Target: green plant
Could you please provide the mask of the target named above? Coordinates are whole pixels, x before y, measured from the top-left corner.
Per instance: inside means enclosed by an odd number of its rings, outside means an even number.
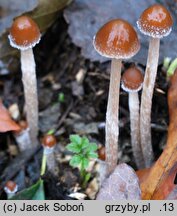
[[[63,92],[62,92],[58,94],[58,100],[60,103],[64,103],[65,101],[65,96]]]
[[[165,57],[163,61],[163,69],[167,71],[171,62],[171,58],[169,57]]]
[[[173,75],[175,70],[176,70],[177,66],[177,58],[175,58],[175,59],[171,61],[168,68],[167,69],[167,77],[169,77]]]
[[[96,152],[98,148],[96,144],[96,143],[89,142],[88,138],[84,136],[82,137],[81,137],[78,135],[70,135],[70,139],[71,143],[70,143],[66,146],[67,150],[71,151],[73,154],[73,155],[70,161],[70,165],[73,167],[75,167],[79,168],[81,177],[82,185],[83,189],[85,187],[90,178],[91,174],[87,172],[87,167],[88,169],[90,159],[93,158],[98,158],[98,154]]]

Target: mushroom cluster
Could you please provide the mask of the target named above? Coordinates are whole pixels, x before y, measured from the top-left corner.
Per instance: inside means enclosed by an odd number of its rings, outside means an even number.
[[[136,68],[129,68],[124,74],[122,78],[122,88],[129,93],[129,103],[131,127],[131,138],[133,153],[138,168],[148,167],[151,166],[153,159],[153,153],[151,141],[151,115],[152,97],[157,71],[159,54],[160,38],[164,37],[170,34],[172,28],[173,20],[168,10],[163,6],[159,4],[155,4],[146,9],[142,14],[137,22],[138,27],[142,33],[150,37],[149,49],[145,74],[144,81],[141,72]],[[140,44],[135,30],[127,21],[120,19],[114,19],[103,25],[94,37],[93,42],[94,47],[97,52],[104,57],[111,58],[111,71],[109,92],[106,116],[106,135],[105,140],[107,171],[108,176],[115,168],[118,161],[118,139],[119,123],[118,119],[119,107],[119,94],[121,71],[121,63],[123,59],[129,59],[135,55],[140,49]],[[141,102],[141,107],[139,112],[139,104],[138,91],[143,87]]]
[[[135,66],[125,70],[121,79],[122,61],[129,59],[136,55],[140,49],[140,44],[138,36],[133,26],[123,19],[114,19],[109,21],[100,28],[93,39],[93,46],[98,53],[103,56],[111,59],[111,65],[110,80],[106,115],[105,140],[105,154],[100,150],[101,158],[105,157],[106,169],[106,174],[110,175],[117,165],[118,161],[118,147],[119,125],[119,100],[120,82],[124,91],[128,92],[129,98],[130,124],[132,149],[137,168],[151,167],[153,160],[153,152],[151,140],[151,115],[152,99],[157,71],[159,55],[160,39],[170,34],[173,24],[173,20],[168,10],[163,5],[155,4],[146,9],[141,15],[136,24],[141,32],[149,37],[149,48],[146,68],[144,77],[140,70]],[[19,147],[22,151],[37,144],[38,128],[38,105],[37,84],[35,62],[33,52],[33,47],[40,42],[41,34],[39,28],[33,19],[27,16],[21,16],[15,19],[10,29],[8,38],[11,46],[20,50],[21,56],[21,67],[24,90],[27,121],[16,136]],[[56,167],[56,162],[54,154],[54,149],[57,142],[55,136],[47,134],[43,138],[42,143],[44,150],[42,175],[47,163],[48,170],[55,174],[57,172]],[[11,195],[17,191],[17,185],[12,182],[8,182],[4,190]],[[141,101],[140,102],[138,92],[142,89]],[[26,135],[22,140],[21,135],[25,133]]]
[[[101,55],[112,59],[111,68],[111,73],[110,80],[108,101],[106,115],[106,151],[107,173],[110,174],[114,170],[117,164],[118,158],[118,145],[119,123],[118,119],[119,109],[119,93],[120,85],[121,69],[122,59],[127,59],[132,57],[138,52],[140,48],[140,44],[138,39],[137,34],[133,27],[126,21],[121,19],[116,19],[110,21],[103,26],[97,33],[94,38],[93,43],[95,50]]]

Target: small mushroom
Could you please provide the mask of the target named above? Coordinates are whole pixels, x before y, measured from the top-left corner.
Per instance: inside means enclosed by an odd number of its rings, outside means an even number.
[[[5,193],[6,192],[8,199],[12,198],[18,190],[18,185],[13,181],[8,181],[5,186],[4,189]]]
[[[53,174],[56,175],[58,171],[57,169],[55,157],[54,153],[54,149],[56,145],[57,142],[55,136],[53,135],[48,135],[48,134],[44,136],[42,140],[42,144],[44,149],[44,154],[46,157],[46,161],[48,170]]]
[[[143,86],[143,90],[141,99],[140,118],[140,128],[141,142],[143,154],[145,161],[145,166],[150,167],[152,163],[154,157],[153,152],[151,141],[151,114],[152,98],[155,82],[157,71],[159,55],[160,38],[162,38],[169,35],[172,29],[173,20],[168,10],[164,6],[157,4],[155,4],[146,9],[141,15],[138,21],[137,20],[137,25],[140,31],[144,34],[149,36],[150,38],[149,48],[146,68]]]
[[[105,157],[106,159],[105,154],[105,147],[104,146],[100,146],[100,148],[98,150],[98,158],[103,161],[105,161]]]
[[[100,28],[100,29],[95,36],[93,42],[94,47],[97,52],[101,55],[112,59],[111,68],[110,80],[108,102],[107,106],[106,119],[106,145],[105,143],[106,150],[106,154],[107,172],[108,176],[115,168],[117,164],[118,158],[118,140],[119,128],[118,124],[119,124],[118,118],[119,108],[119,95],[120,83],[121,69],[122,59],[127,59],[132,57],[139,51],[140,45],[136,32],[132,26],[128,22],[121,19],[115,19],[110,21]]]
[[[39,43],[41,36],[39,29],[39,28],[35,22],[30,17],[26,16],[21,16],[17,18],[16,18],[13,23],[10,29],[10,33],[8,37],[10,42],[10,45],[15,48],[19,49],[21,53],[21,63],[22,77],[24,88],[25,101],[27,117],[27,121],[30,129],[30,136],[33,147],[37,142],[38,128],[38,105],[37,90],[37,86],[35,66],[35,62],[32,48],[38,43]]]
[[[142,87],[143,81],[143,76],[140,70],[136,67],[132,67],[128,69],[124,72],[124,73],[121,80],[122,80],[122,89],[128,93],[129,95],[129,103],[130,119],[131,139],[132,148],[133,154],[137,167],[140,169],[144,167],[144,160],[141,147],[140,140],[140,127],[139,108],[139,104],[138,91],[140,91]]]

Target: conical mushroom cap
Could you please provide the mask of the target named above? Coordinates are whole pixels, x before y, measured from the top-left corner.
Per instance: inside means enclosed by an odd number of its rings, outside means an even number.
[[[39,43],[41,36],[39,28],[37,25],[34,21],[34,20],[27,16],[21,16],[17,18],[16,18],[13,23],[10,29],[9,39],[12,47],[17,48],[21,50],[26,50],[26,49],[34,47],[37,43]]]
[[[101,28],[97,33],[94,38],[93,44],[96,51],[101,55],[110,58],[121,59],[125,59],[130,58],[136,54],[139,50],[140,49],[140,45],[136,31],[134,29],[128,22],[121,19],[116,19],[110,21],[103,26]]]
[[[138,21],[137,22],[138,27],[143,34],[156,38],[161,38],[168,35],[171,31],[173,23],[173,20],[170,13],[164,6],[157,4],[155,4],[146,9],[141,15]]]
[[[122,83],[122,88],[127,92],[137,92],[142,88],[143,80],[143,75],[139,69],[135,67],[132,67],[128,69],[123,73],[121,81]]]

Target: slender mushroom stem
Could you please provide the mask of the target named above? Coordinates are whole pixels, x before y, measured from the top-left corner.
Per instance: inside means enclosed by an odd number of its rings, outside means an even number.
[[[107,171],[107,175],[109,175],[115,168],[117,164],[118,158],[118,143],[119,127],[119,123],[118,119],[119,115],[119,91],[120,87],[121,67],[121,62],[123,61],[116,59],[112,59],[111,68],[110,80],[109,91],[108,102],[107,106],[106,119],[106,146],[105,144],[106,150],[106,155]]]
[[[56,175],[57,171],[58,171],[57,168],[55,157],[53,150],[51,153],[47,154],[46,155],[47,160],[46,158],[47,166],[48,170],[54,175]]]
[[[103,183],[106,178],[107,174],[107,165],[105,161],[99,160],[98,159],[99,167],[99,176],[98,180],[99,178],[99,183],[100,187],[101,187]]]
[[[21,152],[25,151],[28,147],[29,149],[29,146],[31,146],[30,134],[29,133],[29,128],[25,128],[27,129],[22,129],[24,130],[20,131],[20,133],[14,133],[14,136],[20,151]]]
[[[21,52],[21,63],[22,77],[24,88],[25,100],[26,106],[27,120],[30,130],[30,136],[33,147],[37,143],[38,127],[38,106],[37,87],[36,75],[35,66],[35,62],[32,48],[29,48],[29,49],[22,51]],[[31,146],[27,146],[28,149]]]
[[[152,98],[155,82],[157,71],[159,55],[160,38],[150,38],[149,48],[148,55],[147,63],[144,80],[143,86],[143,90],[141,99],[140,120],[140,124],[141,144],[146,167],[150,167],[152,163],[154,157],[153,152],[151,140],[151,116]]]
[[[139,107],[139,103],[138,92],[130,92],[129,95],[129,102],[130,118],[131,136],[132,149],[134,158],[137,166],[139,169],[144,168],[144,160],[142,151],[140,141],[140,122]]]
[[[40,174],[41,176],[45,174],[46,170],[47,161],[47,157],[44,151],[43,150],[43,155],[42,159],[41,170]]]

